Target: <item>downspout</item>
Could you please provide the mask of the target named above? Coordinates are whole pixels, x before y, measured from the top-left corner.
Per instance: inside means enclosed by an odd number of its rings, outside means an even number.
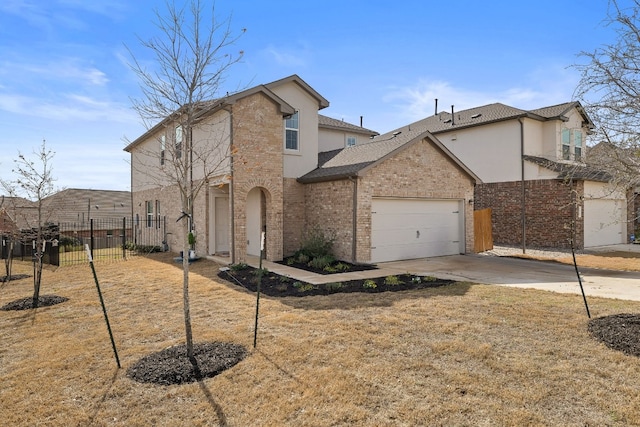
[[[526,252],[526,202],[525,177],[525,171],[524,148],[524,122],[522,116],[518,120],[520,124],[520,139],[521,161],[521,217],[522,231],[522,253],[525,254]]]
[[[357,176],[347,178],[353,183],[353,188],[352,225],[352,258],[351,262],[355,264],[356,263],[357,249],[357,205],[358,195]]]
[[[233,127],[233,116],[232,109],[229,107],[222,108],[229,113],[229,117],[230,147],[229,145],[230,153],[230,171],[231,177],[229,187],[229,198],[231,206],[230,210],[231,238],[231,264],[235,264],[236,261],[235,256],[235,213],[234,192],[233,188],[234,182],[233,151],[232,147],[234,141],[233,134],[234,136]]]

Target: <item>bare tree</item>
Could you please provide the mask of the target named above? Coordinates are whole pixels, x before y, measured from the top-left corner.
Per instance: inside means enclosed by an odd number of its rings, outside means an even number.
[[[55,153],[47,148],[44,139],[38,150],[33,152],[34,160],[19,152],[12,172],[18,177],[12,181],[0,180],[0,184],[8,195],[12,197],[12,203],[14,203],[14,211],[25,227],[21,227],[21,238],[32,242],[34,267],[34,289],[32,307],[37,309],[39,302],[40,289],[42,277],[43,261],[47,239],[47,224],[48,216],[43,203],[45,198],[55,193],[51,162]],[[35,214],[31,216],[25,208],[20,209],[16,205],[22,196],[35,204]]]
[[[622,7],[617,0],[610,0],[608,14],[603,24],[614,29],[617,37],[613,43],[604,45],[591,52],[581,52],[579,56],[587,61],[574,66],[582,75],[575,94],[596,124],[595,133],[590,139],[600,144],[598,148],[586,157],[586,162],[597,169],[603,170],[611,175],[611,182],[614,187],[631,188],[638,184],[640,160],[639,154],[640,144],[640,0],[634,0],[629,7]]]
[[[157,185],[164,182],[178,188],[181,204],[183,263],[183,302],[187,353],[191,362],[195,364],[189,302],[189,260],[187,254],[193,241],[194,225],[193,208],[194,202],[200,191],[208,183],[210,178],[220,174],[232,148],[221,141],[210,141],[202,129],[204,125],[201,115],[219,95],[219,91],[231,66],[241,60],[242,52],[230,53],[231,48],[241,36],[233,33],[230,26],[230,19],[220,21],[215,18],[215,7],[211,8],[211,20],[205,23],[204,12],[200,0],[192,0],[187,8],[176,8],[175,4],[167,4],[167,16],[156,11],[157,25],[161,35],[147,41],[141,40],[142,45],[154,55],[153,69],[145,68],[147,63],[130,52],[133,59],[131,67],[139,78],[142,94],[140,99],[133,100],[133,106],[148,129],[158,122],[165,123],[173,139],[157,141],[162,145],[160,162],[164,167],[142,170],[149,180]],[[211,131],[208,135],[212,138],[215,132]],[[196,128],[199,136],[194,138]],[[194,169],[198,172],[194,180]]]

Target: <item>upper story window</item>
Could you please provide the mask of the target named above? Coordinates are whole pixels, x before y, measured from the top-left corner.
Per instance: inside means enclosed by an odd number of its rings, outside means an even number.
[[[562,132],[562,159],[565,160],[570,160],[570,156],[571,152],[570,148],[571,142],[571,131],[568,129],[563,129]]]
[[[165,161],[166,138],[166,135],[161,135],[160,142],[160,165],[164,165]]]
[[[346,145],[347,147],[354,146],[357,144],[357,137],[355,136],[347,136],[347,140]]]
[[[575,130],[574,133],[574,156],[575,160],[580,160],[582,157],[582,132],[579,130]]]
[[[181,158],[182,154],[183,132],[183,127],[180,125],[175,128],[175,158]]]
[[[285,120],[285,149],[290,150],[299,150],[299,113],[297,112]]]
[[[582,129],[562,129],[561,137],[562,157],[563,160],[570,160],[581,161],[584,144],[584,135]]]

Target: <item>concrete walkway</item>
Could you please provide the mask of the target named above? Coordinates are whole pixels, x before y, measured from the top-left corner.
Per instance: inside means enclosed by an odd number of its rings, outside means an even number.
[[[263,260],[262,266],[275,273],[313,284],[319,284],[410,273],[421,275],[429,275],[445,279],[523,288],[530,288],[565,293],[580,294],[579,282],[573,266],[559,263],[504,257],[469,254],[380,263],[378,269],[367,271],[322,275]],[[583,285],[587,297],[592,296],[640,301],[640,272],[629,272],[580,268]],[[590,251],[640,251],[640,245],[617,245],[617,246],[597,248]],[[248,264],[254,267],[258,267],[260,259],[249,257]]]

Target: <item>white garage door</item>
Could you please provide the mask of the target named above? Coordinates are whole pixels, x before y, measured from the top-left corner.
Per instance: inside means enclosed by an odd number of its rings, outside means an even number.
[[[464,215],[461,208],[461,202],[457,200],[388,199],[372,199],[372,237],[371,262],[379,262],[458,254],[464,252],[463,225]]]
[[[590,199],[585,199],[584,204],[584,243],[585,247],[590,247],[606,245],[626,243],[626,204],[624,200]]]

